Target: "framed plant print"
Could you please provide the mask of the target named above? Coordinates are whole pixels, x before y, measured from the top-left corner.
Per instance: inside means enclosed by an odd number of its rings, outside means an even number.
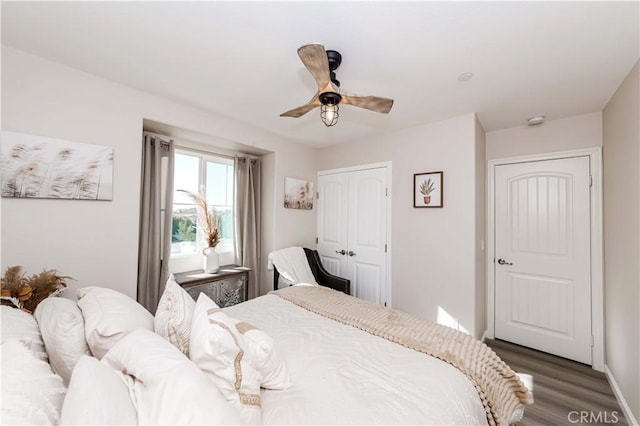
[[[437,172],[430,172],[414,174],[413,190],[414,194],[414,199],[413,208],[443,208],[443,174],[442,170]]]

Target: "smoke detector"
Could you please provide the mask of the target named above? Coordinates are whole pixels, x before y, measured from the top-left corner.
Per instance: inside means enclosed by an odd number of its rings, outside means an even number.
[[[545,119],[545,116],[541,115],[539,115],[537,116],[529,117],[527,121],[529,126],[531,126],[538,125],[543,123]]]
[[[473,76],[473,73],[469,72],[464,72],[458,76],[458,80],[461,82],[465,82],[470,80]]]

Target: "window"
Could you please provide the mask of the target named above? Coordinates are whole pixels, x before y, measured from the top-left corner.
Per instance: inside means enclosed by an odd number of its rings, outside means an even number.
[[[233,159],[193,151],[181,150],[176,150],[174,169],[174,193],[172,227],[172,259],[184,257],[192,257],[201,262],[202,249],[207,246],[202,231],[198,229],[197,210],[195,203],[189,196],[180,190],[185,190],[197,194],[204,190],[209,208],[218,215],[221,240],[217,247],[217,251],[220,255],[221,264],[233,263],[234,255],[234,225],[233,212],[234,190],[234,166]],[[186,269],[197,269],[192,266]]]

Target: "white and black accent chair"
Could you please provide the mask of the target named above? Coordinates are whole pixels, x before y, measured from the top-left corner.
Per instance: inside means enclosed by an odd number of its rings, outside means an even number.
[[[345,278],[339,277],[330,273],[323,267],[317,250],[307,249],[309,248],[303,248],[311,270],[315,279],[318,284],[327,287],[349,294],[350,294],[350,280]],[[274,265],[274,290],[278,290],[278,285],[280,274]]]

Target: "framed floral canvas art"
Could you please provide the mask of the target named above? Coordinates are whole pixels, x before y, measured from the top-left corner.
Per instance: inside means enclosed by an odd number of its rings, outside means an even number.
[[[285,180],[285,191],[284,206],[285,208],[311,210],[313,207],[313,182],[301,179],[286,177]]]
[[[113,191],[113,147],[82,143],[27,134],[3,131],[0,157],[2,164],[0,180],[2,198],[45,198],[87,200],[111,200]]]

